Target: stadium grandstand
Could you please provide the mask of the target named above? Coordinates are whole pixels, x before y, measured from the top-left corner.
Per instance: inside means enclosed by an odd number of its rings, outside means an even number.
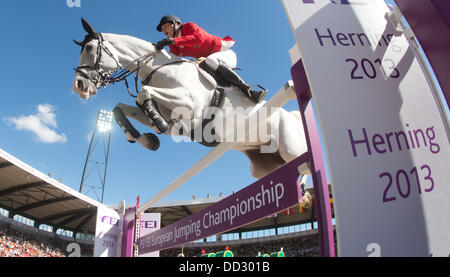
[[[75,243],[80,247],[80,256],[89,257],[93,256],[97,208],[102,204],[64,185],[0,149],[0,257],[63,257],[74,256],[72,248],[67,246]],[[236,257],[253,257],[283,250],[287,257],[319,256],[319,245],[314,204],[307,208],[298,206],[226,233],[213,236],[178,247],[160,251],[160,257],[175,257],[182,253],[186,257],[201,256],[202,252],[214,252],[222,251],[229,247]],[[167,226],[185,217],[200,211],[226,197],[210,197],[205,199],[197,199],[160,203],[146,210],[147,213],[161,213],[161,227]],[[314,203],[314,190],[306,186],[311,195]],[[116,210],[118,205],[105,205]]]
[[[66,246],[71,243],[77,243],[80,247],[81,255],[92,256],[93,242],[93,237],[95,233],[96,216],[97,208],[101,204],[79,193],[47,175],[35,169],[6,152],[0,149],[0,256],[16,257],[39,256],[68,256]]]

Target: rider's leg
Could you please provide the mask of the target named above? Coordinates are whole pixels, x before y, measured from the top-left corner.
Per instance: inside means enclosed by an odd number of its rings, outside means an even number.
[[[227,50],[226,50],[214,53],[207,57],[206,56],[205,63],[214,71],[216,71],[221,63],[226,65],[230,68],[236,68],[237,64],[237,56],[235,52],[229,49]]]
[[[217,70],[216,71],[220,76],[229,82],[234,85],[240,90],[249,98],[255,103],[260,103],[265,97],[267,92],[264,88],[260,91],[256,90],[250,88],[250,86],[246,84],[242,78],[238,75],[230,68],[224,64],[220,64]]]
[[[227,51],[222,51],[214,53],[204,59],[199,65],[203,69],[211,75],[212,75],[217,82],[219,86],[229,86],[230,82],[226,80],[221,76],[218,75],[216,71],[221,63],[225,63],[231,68],[235,68],[237,65],[237,57],[234,51],[230,50],[225,50]]]
[[[255,103],[259,103],[263,100],[266,95],[267,91],[264,89],[261,91],[254,90],[250,88],[250,86],[245,83],[243,79],[232,70],[237,64],[236,54],[231,50],[227,50],[225,51],[217,52],[209,56],[205,60],[201,65],[202,68],[209,67],[214,73],[218,77],[226,82],[235,86],[240,90]]]

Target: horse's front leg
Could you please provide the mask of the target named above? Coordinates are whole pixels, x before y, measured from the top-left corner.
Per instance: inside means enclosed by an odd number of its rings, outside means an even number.
[[[195,106],[200,104],[194,104],[193,99],[191,99],[190,92],[183,87],[171,88],[159,88],[148,86],[143,86],[141,90],[139,91],[136,103],[150,120],[155,123],[155,130],[168,135],[174,135],[172,131],[173,125],[181,118],[186,121],[187,120],[192,119],[196,116],[201,118],[202,113],[202,109],[196,109]],[[157,120],[166,122],[168,126],[162,126],[165,128],[161,129]]]
[[[152,98],[152,94],[153,90],[148,87],[144,87],[139,91],[136,103],[137,107],[155,124],[158,133],[163,134],[167,132],[170,126],[168,121],[161,115],[155,103]]]
[[[127,117],[132,118],[138,121],[147,126],[152,127],[152,125],[146,116],[142,112],[141,110],[134,106],[130,106],[125,104],[120,103],[115,106],[113,110],[114,117],[116,121],[121,128],[124,132],[129,142],[132,143],[138,142],[140,144],[144,147],[150,150],[155,151],[159,148],[160,142],[157,136],[151,133],[145,133],[141,135],[139,131],[135,129]]]

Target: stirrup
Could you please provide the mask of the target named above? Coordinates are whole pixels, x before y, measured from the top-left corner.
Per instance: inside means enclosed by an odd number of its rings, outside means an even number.
[[[249,97],[254,103],[258,104],[263,101],[267,94],[267,90],[263,87],[259,85],[257,85],[261,90],[262,91],[257,91],[250,88],[249,89]]]

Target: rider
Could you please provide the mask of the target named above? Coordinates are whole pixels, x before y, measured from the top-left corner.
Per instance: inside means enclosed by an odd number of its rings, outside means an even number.
[[[229,49],[233,46],[235,42],[232,38],[228,36],[223,39],[208,33],[203,29],[194,23],[183,23],[177,16],[171,15],[167,15],[162,17],[157,27],[157,31],[162,32],[168,37],[160,41],[156,45],[156,50],[162,50],[165,46],[169,46],[170,52],[178,56],[192,57],[197,59],[202,58],[206,58],[200,63],[200,67],[216,77],[221,85],[234,85],[255,103],[260,103],[265,97],[267,91],[261,87],[262,91],[252,90],[231,68],[236,68],[237,62],[237,58],[235,52]],[[164,133],[168,130],[169,126],[168,122],[158,113],[153,101],[146,100],[143,104],[136,104],[147,116],[151,118],[160,132]]]
[[[224,81],[226,85],[234,85],[256,104],[261,102],[264,98],[267,92],[265,89],[259,91],[251,89],[232,69],[236,67],[237,63],[237,58],[235,52],[230,49],[234,44],[235,40],[228,36],[221,38],[210,34],[196,24],[191,22],[183,24],[181,20],[176,16],[172,15],[167,15],[162,17],[156,29],[168,37],[162,40],[157,43],[157,50],[161,50],[165,46],[169,45],[170,52],[178,56],[192,57],[198,59],[202,57],[207,58],[199,64],[203,69]]]

